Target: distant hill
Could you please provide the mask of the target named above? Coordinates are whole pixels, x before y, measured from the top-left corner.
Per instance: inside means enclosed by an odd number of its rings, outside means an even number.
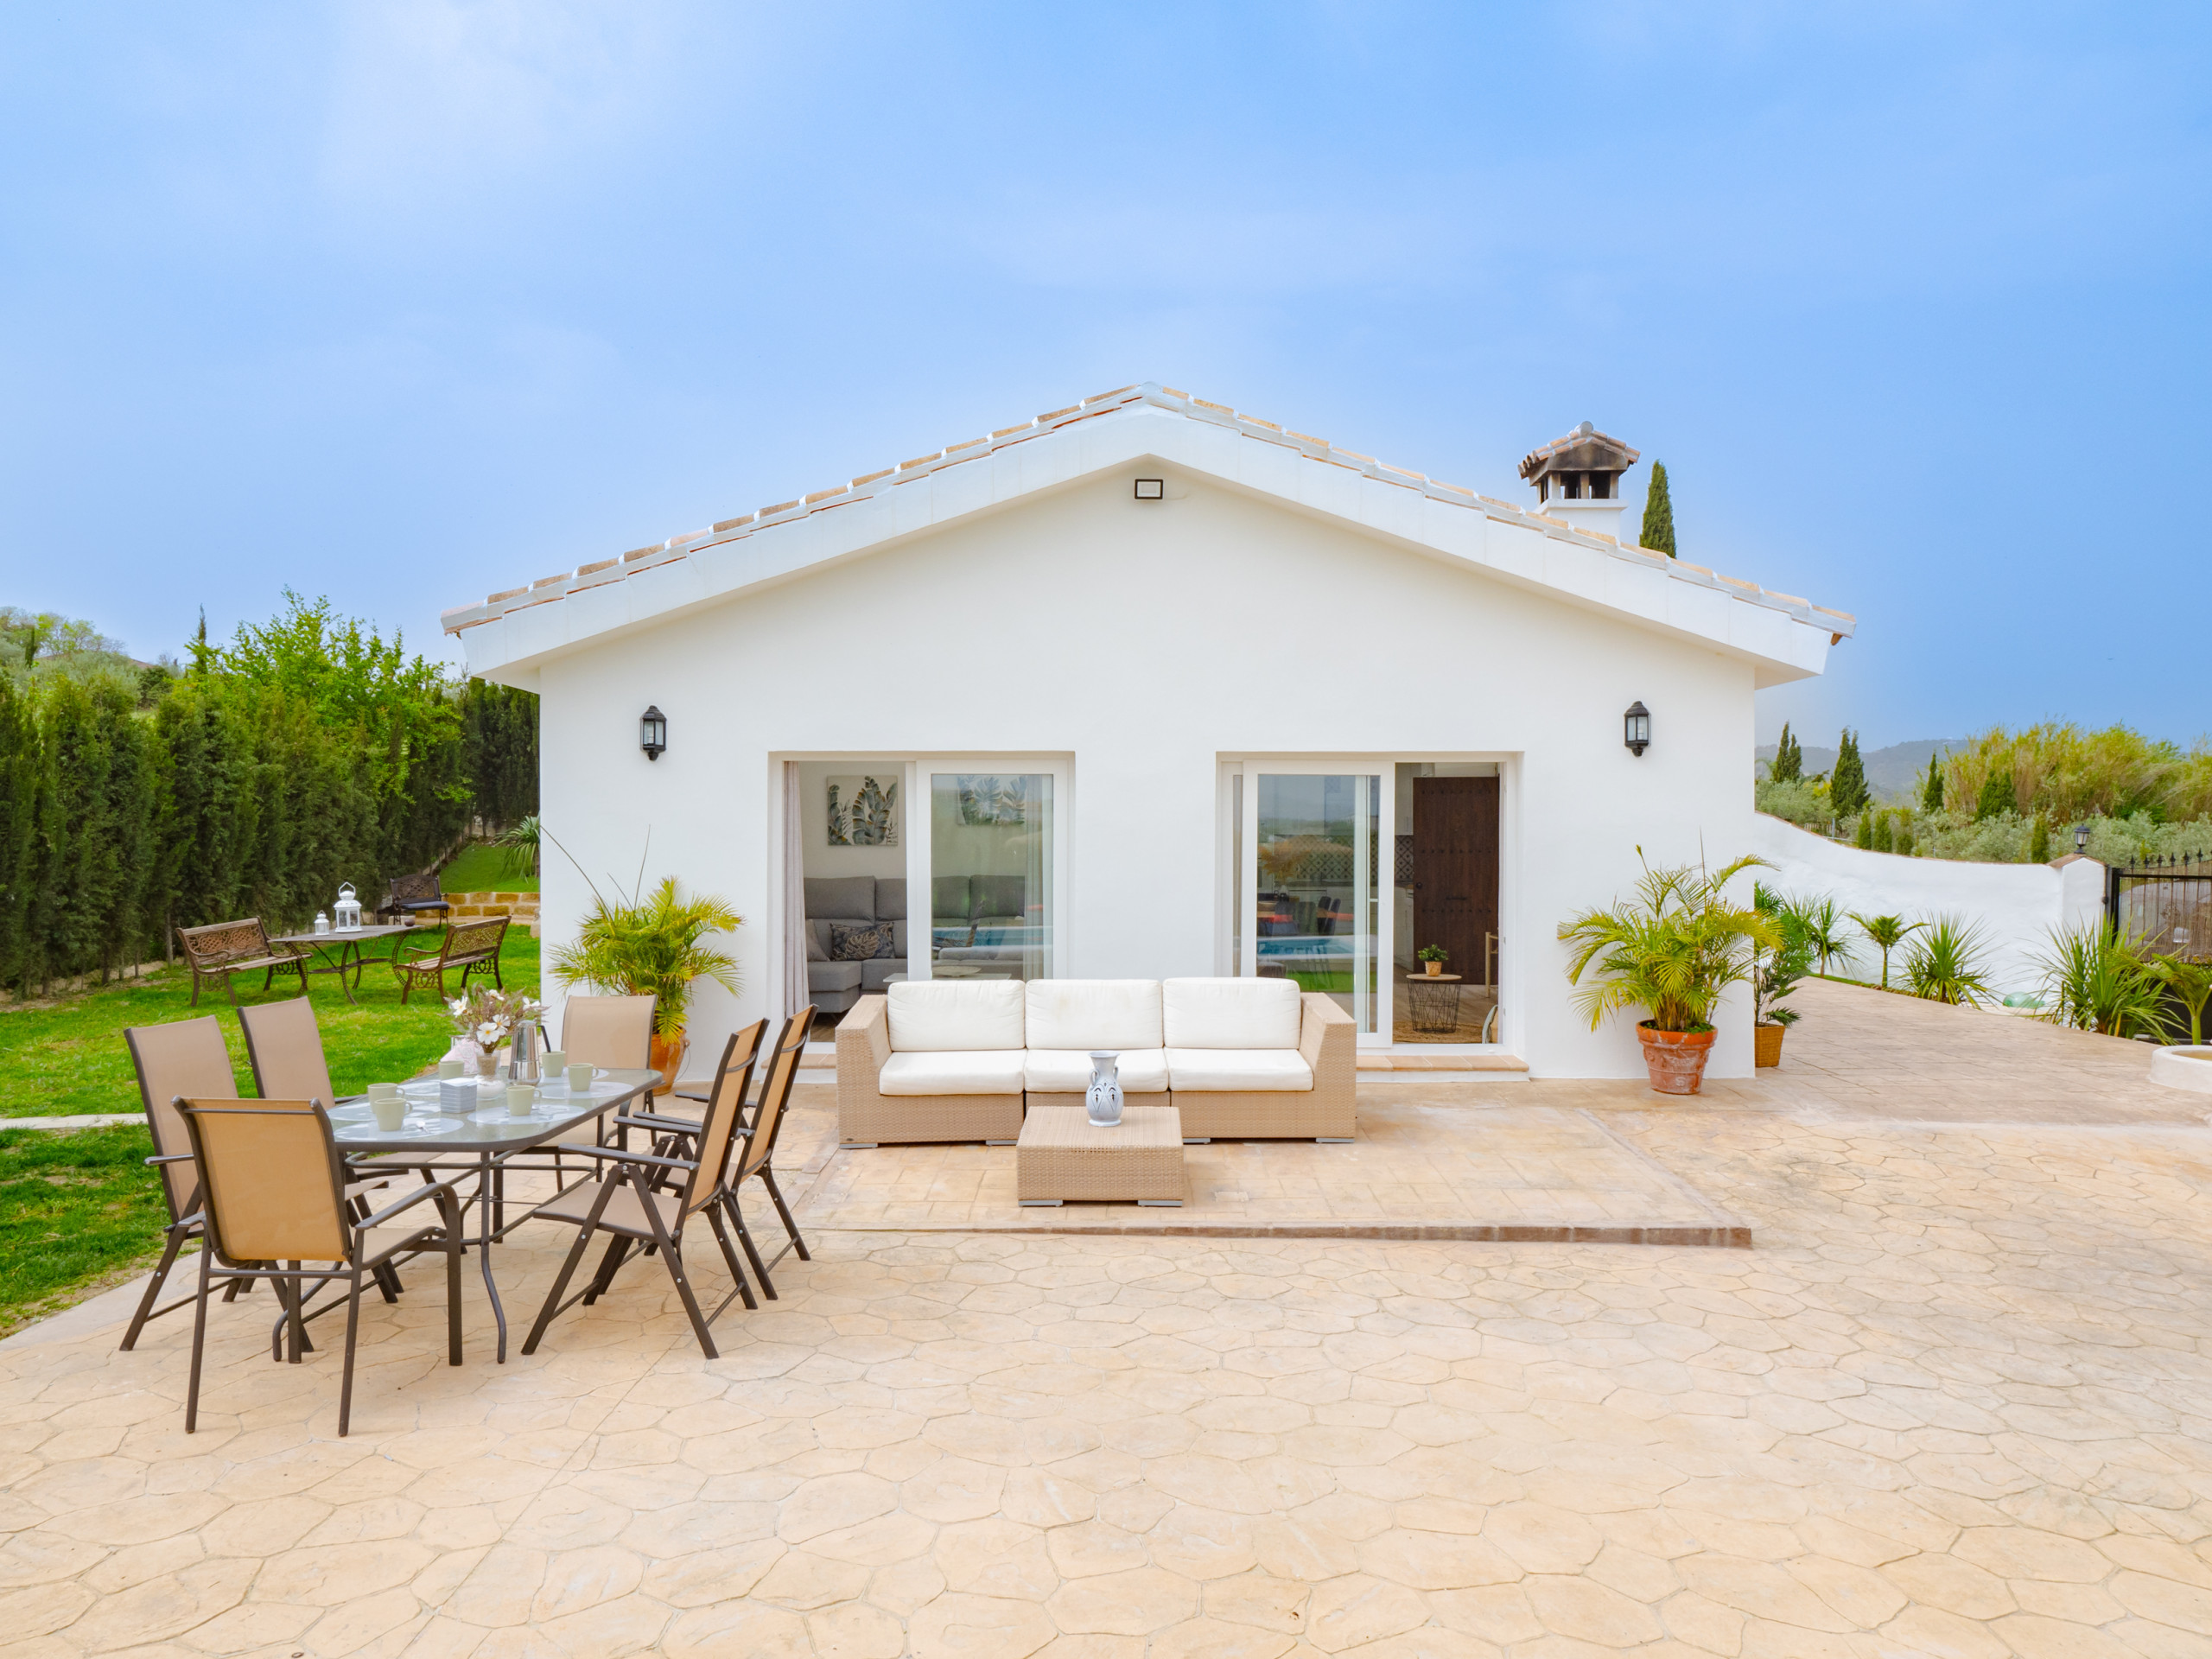
[[[1912,741],[1862,753],[1862,760],[1870,786],[1878,798],[1889,799],[1910,793],[1916,798],[1931,755],[1965,747],[1965,739]],[[1833,747],[1819,747],[1802,745],[1803,771],[1808,777],[1831,771],[1838,752]],[[1758,777],[1764,779],[1777,747],[1770,743],[1754,749]]]

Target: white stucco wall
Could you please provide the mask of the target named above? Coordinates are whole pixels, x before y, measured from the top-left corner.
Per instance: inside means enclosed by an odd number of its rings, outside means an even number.
[[[955,754],[1061,756],[1070,768],[1067,970],[1077,976],[1160,976],[1216,971],[1219,761],[1266,756],[1497,760],[1503,782],[1500,1039],[1539,1076],[1641,1076],[1639,1050],[1626,1017],[1593,1035],[1572,1011],[1555,924],[1578,907],[1610,901],[1637,876],[1637,846],[1656,863],[1732,856],[1749,846],[1754,664],[1736,654],[1535,594],[1152,461],[1171,476],[1169,501],[1135,503],[1125,468],[1023,499],[999,512],[542,659],[544,818],[603,887],[611,871],[626,886],[651,826],[649,870],[725,894],[745,913],[743,994],[702,993],[692,1020],[696,1058],[741,1020],[775,1012],[780,760]],[[577,873],[556,853],[543,868],[548,942],[562,938],[586,895]],[[1749,1074],[1749,1015],[1738,1004],[1723,1020],[1713,1074]],[[1621,710],[1639,698],[1654,712],[1654,744],[1640,760],[1620,743]],[[636,717],[649,701],[669,716],[667,753],[649,763],[636,747]]]
[[[1765,883],[1796,896],[1833,896],[1843,909],[1869,915],[1897,914],[1910,922],[1944,914],[1961,916],[1984,936],[1990,982],[1999,995],[2034,993],[2044,976],[2034,958],[2048,953],[2053,931],[2095,920],[2102,910],[2105,865],[2079,857],[2058,865],[1986,863],[1882,854],[1838,843],[1768,815],[1754,813],[1751,832],[1751,848],[1777,867]],[[1853,930],[1859,947],[1850,973],[1870,979],[1879,972],[1879,954]],[[1898,983],[1904,952],[1891,951],[1891,982]]]

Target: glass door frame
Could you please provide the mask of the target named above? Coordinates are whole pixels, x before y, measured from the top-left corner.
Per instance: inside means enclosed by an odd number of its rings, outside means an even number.
[[[1339,757],[1325,759],[1252,759],[1223,763],[1221,781],[1225,802],[1233,801],[1234,817],[1224,817],[1235,845],[1234,885],[1226,906],[1237,957],[1233,971],[1235,976],[1256,977],[1258,963],[1258,933],[1255,913],[1258,893],[1258,779],[1263,776],[1346,776],[1375,779],[1374,838],[1388,841],[1382,826],[1395,762],[1368,758]],[[1391,867],[1377,845],[1369,848],[1369,868],[1377,876],[1373,899],[1375,928],[1369,938],[1375,954],[1374,1031],[1357,1031],[1356,1040],[1360,1046],[1388,1046],[1393,1039],[1390,965],[1395,906],[1387,901],[1388,885],[1379,878]],[[1361,983],[1358,944],[1363,936],[1356,922],[1353,982],[1354,1020],[1369,993]],[[1355,896],[1359,893],[1357,827],[1353,854]]]
[[[1395,1046],[1395,787],[1396,769],[1401,764],[1444,761],[1493,764],[1499,781],[1499,928],[1496,983],[1500,1008],[1496,1038],[1487,1044],[1422,1044],[1409,1051],[1430,1055],[1518,1052],[1523,997],[1518,995],[1519,944],[1515,905],[1521,887],[1516,811],[1522,755],[1516,752],[1419,752],[1283,757],[1223,754],[1218,757],[1219,830],[1216,858],[1223,885],[1216,909],[1223,927],[1216,944],[1217,959],[1229,976],[1251,977],[1256,971],[1256,932],[1253,915],[1257,896],[1256,785],[1251,781],[1259,775],[1365,775],[1382,779],[1376,941],[1379,969],[1375,1033],[1357,1034],[1361,1048],[1388,1049]]]
[[[933,897],[933,794],[931,780],[936,773],[1046,775],[1052,779],[1052,819],[1050,846],[1052,870],[1049,887],[1052,912],[1050,977],[1067,978],[1071,950],[1070,914],[1071,822],[1073,804],[1072,761],[1070,756],[1001,753],[917,755],[906,762],[907,823],[908,938],[907,977],[916,982],[931,979],[934,932]],[[918,932],[913,921],[918,909],[923,918]]]

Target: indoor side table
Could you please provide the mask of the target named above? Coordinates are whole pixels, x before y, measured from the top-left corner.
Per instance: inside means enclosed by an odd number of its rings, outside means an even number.
[[[1027,1110],[1016,1146],[1018,1202],[1024,1206],[1055,1206],[1068,1201],[1134,1202],[1147,1207],[1180,1207],[1185,1193],[1180,1112],[1173,1106],[1124,1104],[1122,1123],[1110,1128],[1092,1126],[1084,1106],[1033,1106]]]
[[[1456,1030],[1459,1023],[1460,975],[1408,975],[1403,982],[1407,989],[1410,1022],[1415,1031],[1432,1033],[1449,1033]]]

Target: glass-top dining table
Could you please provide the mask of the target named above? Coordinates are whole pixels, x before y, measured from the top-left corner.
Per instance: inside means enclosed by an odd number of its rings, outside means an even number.
[[[482,1276],[497,1324],[499,1363],[506,1358],[507,1325],[493,1269],[491,1246],[528,1217],[528,1211],[510,1224],[504,1219],[504,1173],[510,1159],[558,1140],[600,1115],[619,1111],[663,1084],[660,1074],[651,1069],[600,1069],[588,1096],[573,1094],[563,1083],[539,1083],[532,1110],[524,1116],[509,1113],[504,1077],[484,1082],[480,1096],[487,1103],[471,1113],[450,1113],[442,1109],[439,1079],[421,1079],[399,1085],[408,1114],[399,1129],[380,1128],[365,1096],[343,1100],[328,1113],[339,1152],[362,1173],[373,1173],[379,1163],[399,1167],[478,1168],[480,1230],[463,1236],[463,1246],[480,1249]],[[591,1160],[590,1179],[604,1173]]]

